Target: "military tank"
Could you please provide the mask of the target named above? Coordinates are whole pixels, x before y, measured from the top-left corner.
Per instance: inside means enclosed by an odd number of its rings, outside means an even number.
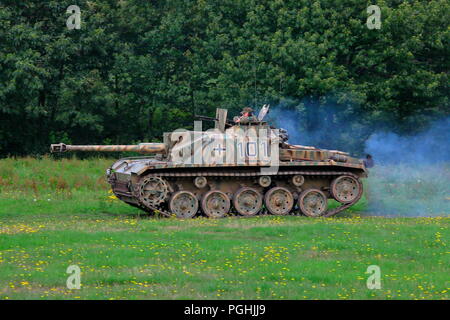
[[[107,171],[106,177],[116,197],[128,204],[149,212],[168,216],[175,215],[180,218],[190,218],[202,215],[213,218],[218,218],[230,215],[252,216],[260,214],[285,215],[304,215],[310,217],[330,217],[350,207],[361,198],[363,190],[361,178],[368,176],[364,162],[342,151],[321,149],[309,146],[288,144],[288,132],[269,125],[264,119],[269,110],[269,106],[263,106],[257,117],[247,108],[231,121],[227,120],[227,109],[217,109],[215,118],[199,116],[200,121],[195,121],[194,130],[178,130],[164,134],[162,143],[143,143],[136,145],[66,145],[62,143],[51,145],[51,152],[89,151],[96,152],[140,152],[143,156],[118,159]],[[202,124],[205,120],[214,122],[214,128],[202,131]],[[328,199],[335,199],[340,204],[332,210],[328,208]]]

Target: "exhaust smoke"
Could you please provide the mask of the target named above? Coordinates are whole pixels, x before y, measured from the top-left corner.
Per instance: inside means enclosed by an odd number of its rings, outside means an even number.
[[[450,117],[431,123],[427,129],[420,133],[407,136],[379,130],[372,127],[357,112],[353,112],[351,108],[343,110],[336,104],[323,105],[313,100],[304,100],[300,102],[292,100],[286,100],[272,108],[267,118],[277,126],[288,130],[290,143],[314,146],[320,148],[348,151],[363,158],[368,154],[372,156],[375,163],[374,167],[369,170],[369,177],[365,182],[365,196],[367,200],[365,211],[367,215],[399,216],[445,216],[450,214]]]

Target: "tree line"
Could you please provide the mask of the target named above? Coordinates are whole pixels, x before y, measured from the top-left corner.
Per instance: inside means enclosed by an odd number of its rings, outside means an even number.
[[[365,139],[375,130],[390,130],[399,134],[411,134],[424,130],[431,121],[449,115],[449,77],[450,3],[445,0],[417,1],[382,0],[378,1],[344,0],[117,0],[73,0],[25,1],[3,0],[0,5],[0,156],[38,155],[48,152],[49,143],[62,142],[76,144],[123,144],[161,140],[163,132],[181,128],[192,128],[195,113],[214,117],[216,107],[227,108],[232,116],[246,106],[257,108],[266,103],[272,104],[274,115],[281,111],[281,126],[283,114],[296,114],[299,130],[320,132],[326,122],[337,130],[318,135],[317,143],[322,147],[337,147],[357,153],[362,152]],[[369,29],[366,23],[369,16],[366,8],[375,3],[381,10],[380,29]],[[67,22],[72,14],[65,12],[71,4],[80,7],[80,28],[67,28]]]

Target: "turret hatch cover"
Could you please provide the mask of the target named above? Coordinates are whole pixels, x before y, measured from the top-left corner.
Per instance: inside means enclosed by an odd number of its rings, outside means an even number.
[[[269,111],[269,109],[270,105],[264,104],[258,115],[258,120],[261,121],[262,121]]]

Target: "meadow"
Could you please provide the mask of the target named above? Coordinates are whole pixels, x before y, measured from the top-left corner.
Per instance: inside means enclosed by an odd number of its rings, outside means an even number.
[[[449,299],[450,295],[448,239],[450,219],[445,211],[432,217],[388,217],[372,216],[367,213],[372,198],[362,200],[353,208],[333,218],[321,218],[261,216],[250,218],[231,217],[217,220],[201,218],[186,220],[152,217],[115,199],[104,179],[105,170],[113,161],[106,159],[55,159],[40,158],[0,159],[0,299]],[[369,290],[366,285],[367,277],[366,271],[369,265],[378,265],[381,270],[381,290]],[[68,290],[66,268],[72,264],[81,267],[81,290]],[[382,174],[378,181],[382,184],[387,178]],[[445,194],[438,195],[446,201]]]

